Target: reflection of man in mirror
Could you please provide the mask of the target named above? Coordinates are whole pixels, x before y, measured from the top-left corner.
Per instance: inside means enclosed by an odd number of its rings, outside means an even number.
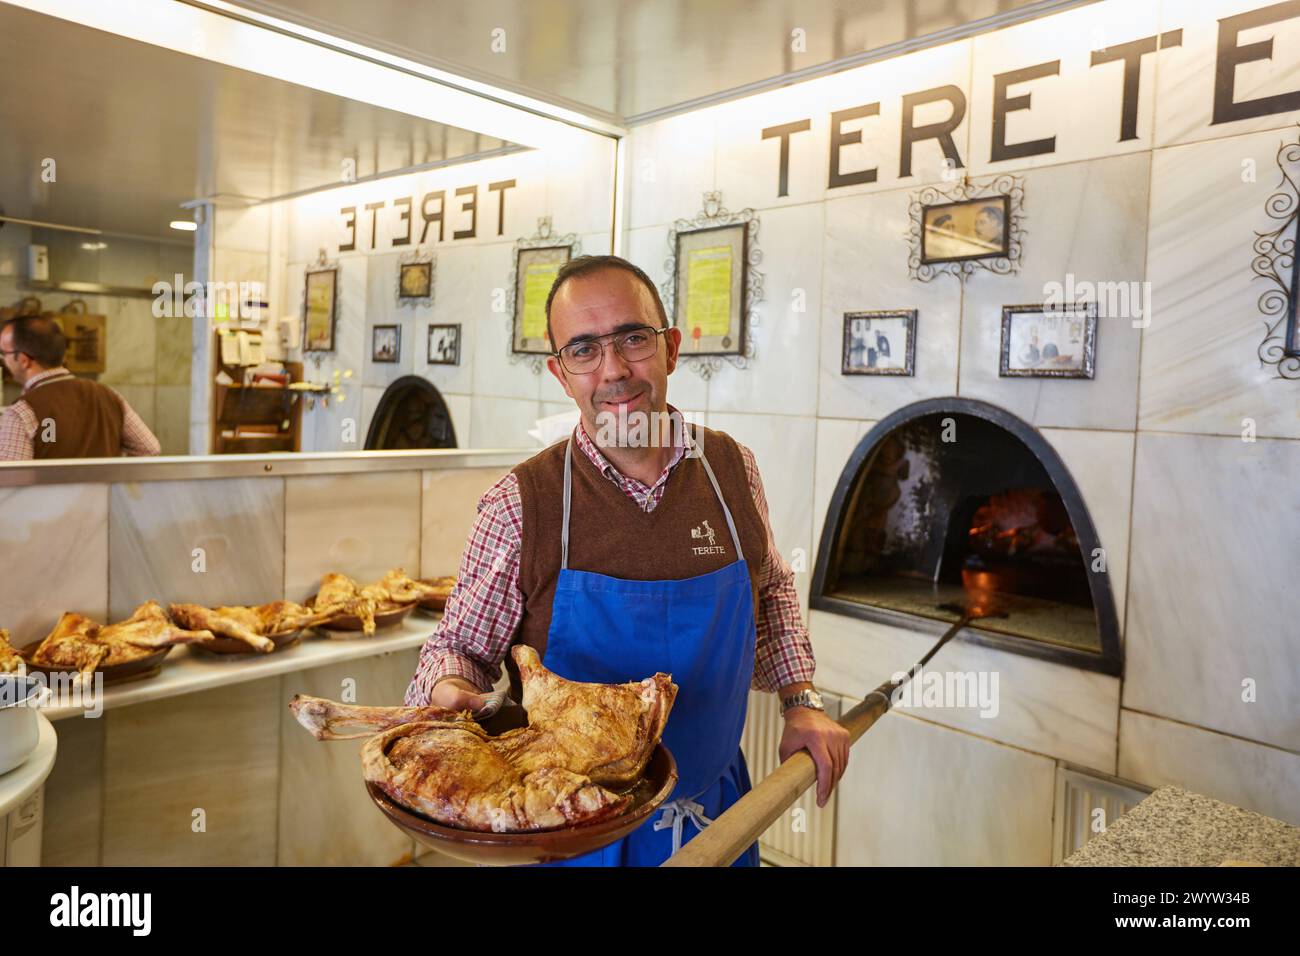
[[[22,396],[0,414],[0,460],[16,460],[159,455],[161,448],[156,437],[121,396],[113,390],[92,380],[75,377],[62,365],[68,342],[56,323],[47,317],[27,316],[8,320],[0,325],[0,350],[5,368],[23,388]]]
[[[1003,226],[1004,221],[1003,212],[999,206],[989,205],[980,208],[974,222],[974,230],[977,237],[989,245],[995,247],[1000,248],[1002,244]]]

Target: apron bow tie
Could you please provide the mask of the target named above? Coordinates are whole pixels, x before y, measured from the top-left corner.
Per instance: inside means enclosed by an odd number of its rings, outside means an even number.
[[[683,825],[688,818],[700,832],[714,821],[704,815],[702,805],[687,798],[666,802],[662,807],[665,814],[652,825],[655,832],[672,826],[672,853],[675,854],[681,849]]]

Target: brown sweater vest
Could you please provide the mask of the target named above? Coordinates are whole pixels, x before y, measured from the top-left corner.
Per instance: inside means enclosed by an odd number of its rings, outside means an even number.
[[[34,411],[38,428],[33,439],[35,459],[116,457],[122,454],[121,442],[124,414],[122,402],[109,388],[89,380],[74,378],[57,378],[38,383],[21,397]],[[46,421],[53,420],[53,440],[47,440]]]
[[[569,568],[634,580],[679,580],[715,571],[737,560],[725,516],[699,457],[684,457],[669,474],[660,502],[647,514],[620,487],[604,476],[574,442],[572,459],[572,496],[569,545]],[[532,646],[544,657],[561,557],[565,439],[512,469],[519,482],[523,513],[519,585],[524,597],[524,615],[514,641]],[[757,580],[766,555],[766,532],[749,488],[741,451],[733,439],[721,432],[692,425],[692,435],[701,445],[733,517],[746,561],[757,614]],[[509,653],[506,657],[513,699],[522,701],[519,674]]]

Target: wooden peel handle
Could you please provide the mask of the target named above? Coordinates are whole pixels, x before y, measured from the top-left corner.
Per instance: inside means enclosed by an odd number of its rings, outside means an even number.
[[[665,867],[693,866],[714,867],[729,866],[776,820],[783,814],[816,779],[815,763],[805,749],[794,754],[664,863]],[[854,744],[888,709],[888,694],[893,685],[886,682],[837,721],[850,732],[850,745]]]

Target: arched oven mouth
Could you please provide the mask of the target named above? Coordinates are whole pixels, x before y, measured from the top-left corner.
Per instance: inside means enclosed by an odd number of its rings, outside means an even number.
[[[366,450],[386,450],[432,448],[457,448],[457,443],[450,412],[441,394],[433,384],[420,376],[408,375],[396,380],[385,390],[372,417],[364,446]]]
[[[964,608],[995,605],[1000,615],[981,617],[960,632],[963,640],[1113,675],[1122,673],[1122,651],[1106,556],[1080,492],[1060,457],[1037,429],[1003,409],[983,402],[953,397],[928,400],[907,406],[882,419],[860,442],[842,472],[829,507],[818,552],[810,600],[811,608],[936,634],[959,619]]]

